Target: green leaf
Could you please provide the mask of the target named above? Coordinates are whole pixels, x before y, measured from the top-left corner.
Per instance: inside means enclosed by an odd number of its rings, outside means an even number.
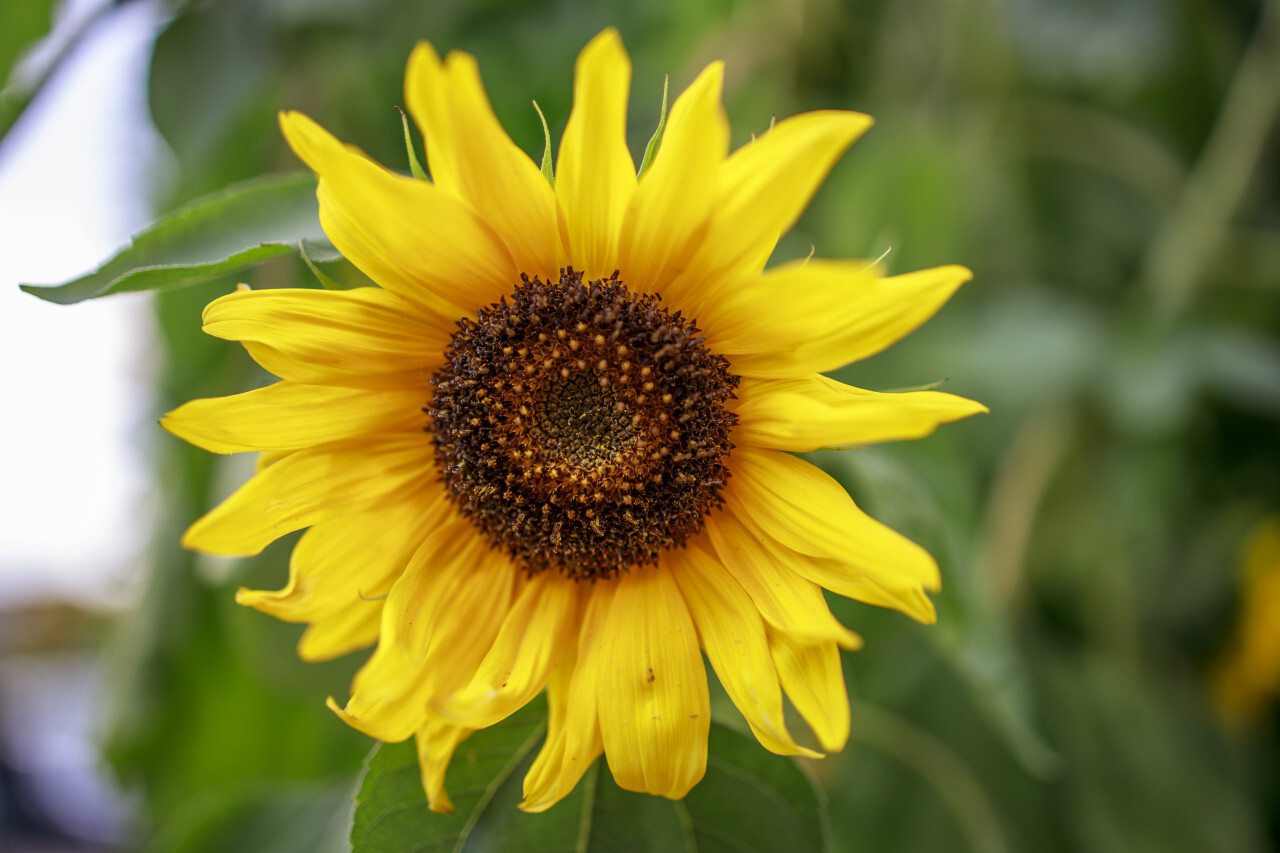
[[[218,275],[230,273],[277,256],[297,251],[299,243],[306,241],[310,257],[316,261],[330,260],[337,256],[320,229],[314,177],[308,173],[288,173],[243,182],[204,197],[160,219],[134,237],[131,244],[94,272],[59,286],[22,285],[23,290],[53,303],[68,304],[116,293],[166,288],[196,283]]]
[[[545,732],[545,710],[531,706],[498,726],[477,732],[460,746],[446,777],[457,813],[446,815],[429,812],[421,786],[414,742],[380,745],[371,753],[357,795],[351,838],[353,853],[406,853],[428,849],[461,853],[500,853],[529,850],[561,850],[582,853],[753,851],[829,851],[825,798],[795,761],[769,754],[752,739],[713,721],[706,778],[683,800],[674,801],[620,790],[603,761],[598,761],[570,795],[542,815],[519,812],[523,780]]]
[[[275,29],[269,20],[272,4],[241,0],[222,0],[216,3],[185,2],[155,41],[148,83],[148,96],[151,118],[180,161],[185,176],[226,167],[225,163],[242,159],[250,174],[260,170],[264,130],[274,135],[274,123],[266,118],[281,106],[273,77],[281,58],[272,42]]]
[[[984,595],[955,540],[954,517],[944,513],[931,489],[887,449],[828,455],[814,459],[839,480],[856,484],[860,504],[875,518],[925,546],[941,564],[946,580],[938,598],[939,624],[923,633],[945,663],[967,686],[971,701],[992,729],[1028,773],[1037,778],[1048,778],[1058,770],[1060,760],[1039,731],[1024,658],[1005,616]]]
[[[664,90],[659,122],[654,134],[646,147],[645,154],[637,174],[637,178],[643,177],[651,167],[661,145],[667,115],[668,101],[669,75],[664,80]]]
[[[422,180],[429,180],[428,177],[416,155],[409,126],[406,115],[402,109],[397,108],[400,112],[402,123],[406,148],[411,172],[415,178]]]

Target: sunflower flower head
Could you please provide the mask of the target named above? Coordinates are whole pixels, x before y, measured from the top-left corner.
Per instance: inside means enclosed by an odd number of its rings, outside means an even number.
[[[408,63],[405,100],[426,141],[430,181],[390,172],[298,113],[281,114],[284,137],[318,177],[321,225],[335,246],[379,286],[346,291],[244,290],[219,298],[204,311],[204,331],[242,344],[280,382],[233,397],[189,402],[165,417],[169,431],[213,452],[261,451],[258,474],[186,532],[186,546],[218,555],[250,555],[289,531],[308,528],[293,550],[288,583],[278,591],[240,590],[238,601],[285,620],[309,623],[298,649],[306,659],[326,659],[377,643],[337,714],[350,725],[385,742],[417,738],[424,787],[433,810],[451,809],[443,783],[453,750],[473,731],[498,723],[546,689],[551,710],[547,737],[525,780],[523,809],[541,812],[567,795],[601,752],[621,788],[680,798],[705,774],[710,716],[704,653],[761,744],[777,754],[817,756],[795,740],[783,721],[784,692],[828,751],[843,748],[850,715],[838,651],[861,643],[828,612],[822,588],[931,623],[939,569],[923,549],[863,514],[838,484],[792,452],[918,437],[985,407],[942,392],[874,393],[820,375],[882,350],[928,319],[971,274],[957,265],[890,277],[866,261],[815,260],[763,267],[835,160],[872,122],[862,113],[823,110],[787,119],[732,154],[721,96],[722,64],[709,65],[674,103],[658,153],[639,179],[624,137],[631,66],[616,32],[608,29],[589,43],[577,61],[573,108],[560,145],[554,181],[507,137],[489,105],[474,58],[418,45]]]

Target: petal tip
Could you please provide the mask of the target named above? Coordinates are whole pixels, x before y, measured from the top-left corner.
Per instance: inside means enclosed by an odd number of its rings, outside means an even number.
[[[294,152],[313,172],[320,174],[322,164],[335,148],[342,148],[339,142],[320,125],[304,113],[296,111],[281,111],[278,115],[279,126],[287,143]]]
[[[531,814],[538,814],[544,812],[552,805],[544,800],[531,801],[526,799],[518,803],[518,808],[523,812]]]
[[[412,68],[417,63],[428,61],[433,61],[438,64],[439,62],[439,54],[432,43],[426,40],[418,40],[412,48],[408,62],[408,67]]]
[[[625,49],[620,33],[616,28],[611,26],[606,28],[589,41],[579,54],[575,70],[577,76],[586,73],[594,74],[599,72],[603,66],[597,63],[615,63],[621,60],[629,71],[630,61]]]
[[[416,111],[417,104],[417,95],[431,91],[432,77],[440,72],[442,64],[438,53],[432,44],[425,40],[419,40],[412,49],[406,65],[404,82],[405,98],[411,113]]]
[[[333,696],[327,696],[325,705],[346,724],[358,729],[356,716],[348,712],[346,709],[339,705]]]
[[[840,626],[844,631],[837,639],[837,643],[840,648],[849,651],[858,651],[865,647],[865,641],[863,637],[857,633]]]
[[[428,806],[430,811],[441,814],[453,814],[455,809],[447,795],[442,791],[437,796],[428,798]]]
[[[936,608],[931,599],[922,593],[920,594],[921,602],[919,608],[913,608],[913,612],[907,613],[914,619],[924,625],[933,625],[937,623],[937,613]],[[940,587],[934,586],[931,591],[938,591]]]

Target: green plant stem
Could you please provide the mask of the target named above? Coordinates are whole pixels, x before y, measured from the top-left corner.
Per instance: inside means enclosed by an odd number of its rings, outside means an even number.
[[[957,821],[965,838],[968,848],[976,853],[1005,853],[1007,846],[998,820],[989,798],[976,777],[944,743],[911,723],[883,709],[861,702],[853,702],[852,737],[866,745],[877,748],[916,771],[937,792]]]
[[[1200,283],[1249,185],[1280,106],[1280,0],[1268,0],[1260,15],[1257,30],[1239,66],[1199,160],[1183,184],[1173,212],[1149,248],[1143,267],[1142,285],[1153,297],[1158,321],[1165,326],[1173,322],[1187,306],[1196,286]]]
[[[1024,584],[1025,555],[1044,495],[1073,442],[1073,426],[1068,414],[1056,410],[1032,415],[1023,421],[999,464],[988,502],[979,549],[978,563],[991,600],[1002,607],[1009,607],[1017,601]]]

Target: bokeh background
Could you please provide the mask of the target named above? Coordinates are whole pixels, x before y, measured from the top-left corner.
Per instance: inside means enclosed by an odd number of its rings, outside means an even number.
[[[854,711],[850,747],[812,766],[828,796],[836,851],[1240,852],[1280,850],[1280,178],[1275,124],[1280,101],[1280,3],[1254,0],[659,0],[636,4],[562,0],[221,0],[209,2],[7,0],[0,8],[0,272],[4,392],[0,578],[0,848],[7,851],[290,850],[256,807],[267,800],[298,808],[351,782],[371,744],[324,709],[324,696],[341,696],[362,655],[320,666],[300,663],[293,652],[301,629],[234,605],[236,586],[281,586],[292,537],[253,560],[215,561],[179,549],[180,530],[246,478],[250,462],[208,455],[162,433],[154,419],[186,399],[245,391],[269,380],[239,348],[200,334],[200,309],[243,279],[257,287],[314,285],[296,256],[178,290],[58,307],[17,292],[17,283],[66,281],[93,268],[153,216],[239,179],[300,168],[276,132],[275,111],[299,108],[384,162],[407,170],[399,113],[404,62],[417,38],[476,54],[497,113],[517,143],[536,158],[543,145],[535,98],[558,139],[569,111],[574,55],[603,26],[618,26],[634,61],[630,138],[638,155],[657,121],[664,73],[677,92],[711,59],[728,60],[725,98],[737,146],[781,116],[823,107],[871,112],[878,124],[839,164],[776,256],[879,257],[896,272],[957,261],[976,276],[931,323],[886,353],[837,372],[839,379],[878,390],[932,383],[988,403],[992,411],[913,443],[814,455],[870,512],[929,547],[945,576],[936,628],[840,600],[832,607],[868,644],[844,659]]]

